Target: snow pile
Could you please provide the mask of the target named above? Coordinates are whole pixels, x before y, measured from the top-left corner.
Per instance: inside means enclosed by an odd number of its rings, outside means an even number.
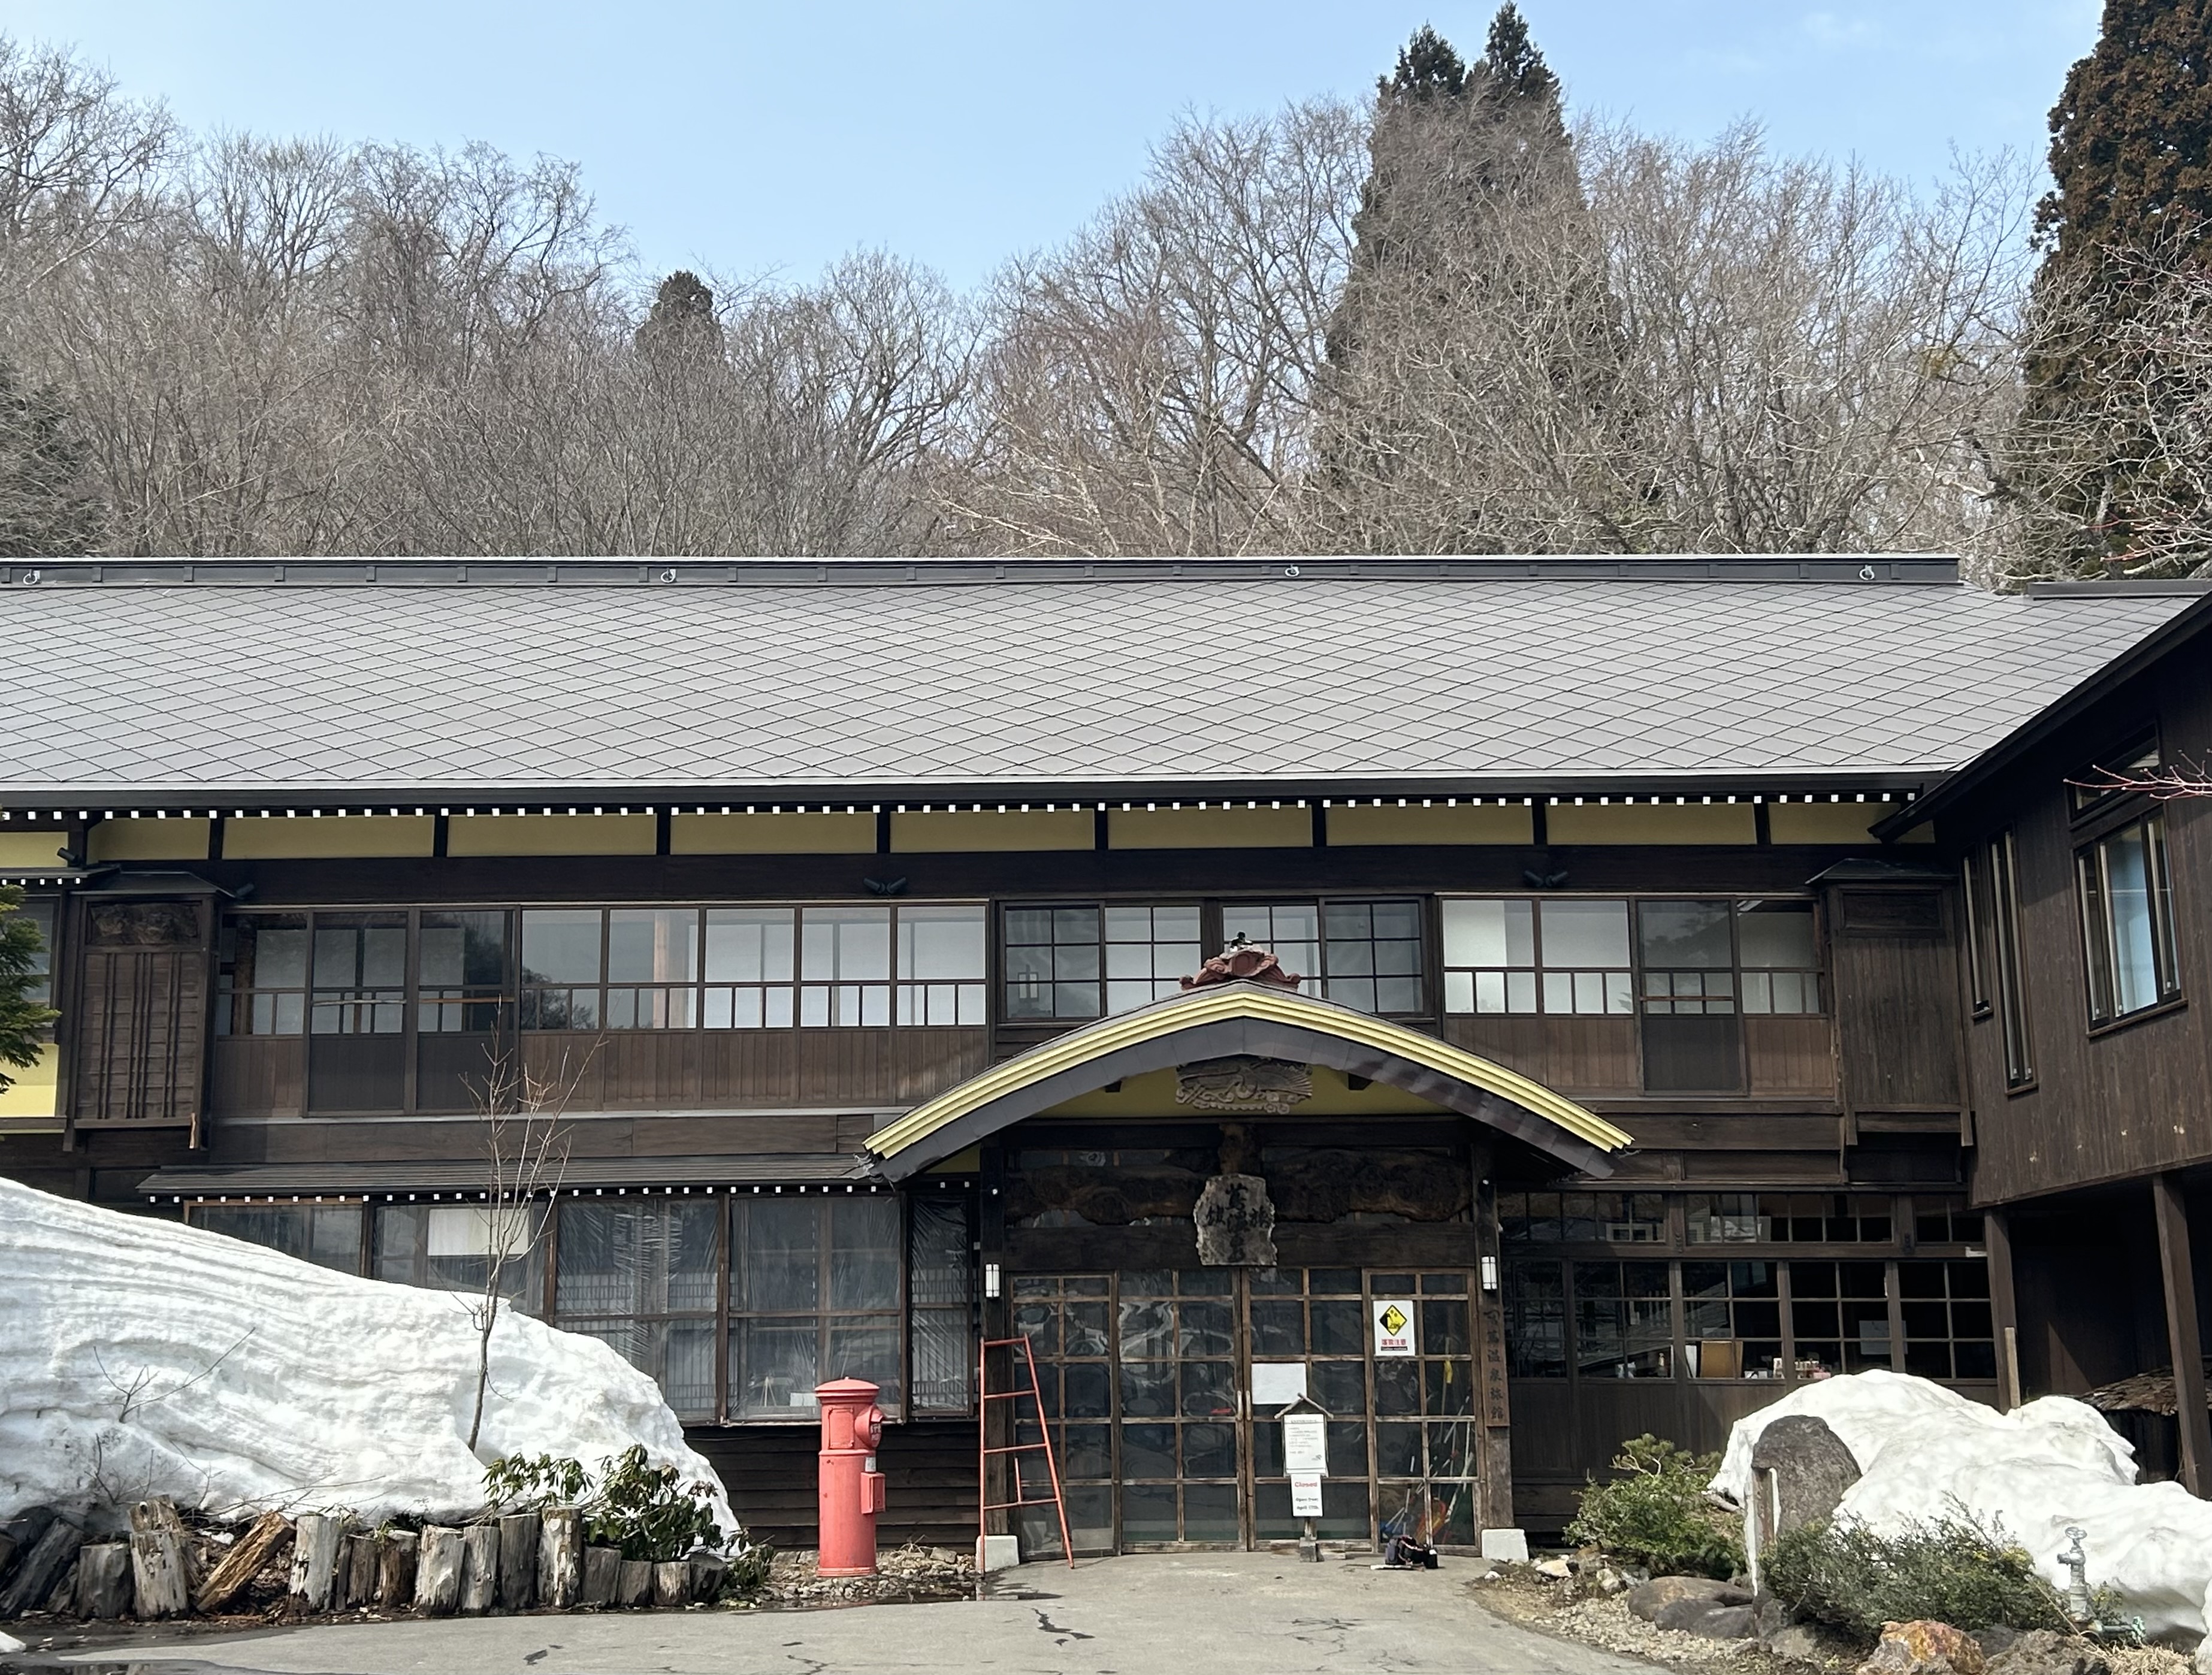
[[[2094,1408],[2069,1398],[2048,1396],[2002,1414],[1925,1380],[1878,1370],[1815,1382],[1736,1423],[1711,1488],[1742,1506],[1750,1499],[1752,1452],[1765,1425],[1788,1414],[1807,1414],[1826,1422],[1850,1450],[1864,1475],[1845,1494],[1838,1513],[1881,1532],[1962,1512],[1986,1528],[1996,1525],[2033,1555],[2039,1572],[2063,1591],[2071,1578],[2056,1556],[2069,1545],[2068,1526],[2084,1529],[2089,1587],[2112,1588],[2154,1637],[2193,1640],[2206,1635],[2212,1581],[2212,1507],[2174,1483],[2139,1484],[2132,1448]]]
[[[156,1493],[223,1517],[257,1509],[352,1511],[370,1522],[404,1513],[451,1518],[482,1505],[483,1464],[514,1453],[575,1457],[590,1467],[635,1443],[683,1478],[716,1484],[714,1513],[726,1532],[738,1526],[711,1465],[690,1447],[654,1382],[604,1344],[503,1309],[490,1338],[489,1381],[478,1448],[465,1444],[477,1381],[478,1335],[464,1296],[344,1276],[222,1235],[100,1209],[0,1180],[0,1520],[38,1505],[100,1514]]]

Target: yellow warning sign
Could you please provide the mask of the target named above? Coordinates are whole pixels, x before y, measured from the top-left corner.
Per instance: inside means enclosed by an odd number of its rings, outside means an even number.
[[[1374,1334],[1374,1355],[1378,1357],[1412,1357],[1417,1354],[1414,1333],[1414,1305],[1413,1300],[1377,1299],[1371,1304]]]

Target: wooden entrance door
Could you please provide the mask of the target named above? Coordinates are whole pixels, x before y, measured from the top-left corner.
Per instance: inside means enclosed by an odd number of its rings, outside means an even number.
[[[1285,1266],[1273,1271],[1202,1269],[1026,1276],[1013,1280],[1014,1329],[1031,1336],[1066,1487],[1071,1532],[1080,1553],[1170,1546],[1240,1547],[1297,1538],[1276,1406],[1253,1401],[1255,1374],[1271,1387],[1298,1382],[1330,1415],[1322,1538],[1372,1543],[1398,1523],[1453,1545],[1472,1544],[1479,1519],[1469,1275],[1462,1270],[1401,1271]],[[1407,1302],[1416,1354],[1376,1359],[1372,1318],[1377,1301]],[[1025,1552],[1058,1551],[1048,1508],[1021,1528]]]

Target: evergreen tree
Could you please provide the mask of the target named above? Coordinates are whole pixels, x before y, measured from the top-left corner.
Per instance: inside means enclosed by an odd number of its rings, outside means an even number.
[[[2094,258],[2099,249],[2179,237],[2197,243],[2212,223],[2212,0],[2106,0],[2100,37],[2093,52],[2073,65],[2051,118],[2050,166],[2057,185],[2038,208],[2037,227],[2055,262]]]
[[[76,556],[94,550],[102,533],[103,507],[85,482],[88,452],[52,386],[27,388],[10,367],[0,362],[0,559],[40,559]]]
[[[1496,543],[1471,513],[1436,528],[1408,532],[1392,513],[1393,484],[1419,453],[1433,480],[1451,446],[1392,370],[1409,358],[1433,362],[1451,321],[1474,309],[1534,319],[1566,306],[1574,320],[1558,335],[1565,341],[1604,334],[1607,315],[1600,277],[1553,250],[1532,252],[1525,241],[1532,219],[1558,231],[1564,247],[1584,206],[1558,81],[1531,39],[1526,21],[1510,0],[1493,16],[1482,56],[1469,64],[1426,25],[1400,51],[1393,73],[1380,79],[1350,271],[1327,342],[1333,407],[1318,478],[1339,543],[1357,550],[1416,539],[1439,551],[1485,551]],[[1498,236],[1505,217],[1516,222],[1511,238]]]
[[[697,364],[720,361],[723,349],[723,336],[716,315],[714,292],[693,272],[678,270],[662,282],[647,318],[635,336],[639,352],[670,364]]]
[[[0,1063],[24,1070],[36,1065],[47,1029],[59,1015],[25,994],[35,980],[43,944],[37,925],[19,913],[23,897],[20,889],[0,885]],[[0,1091],[13,1084],[14,1078],[0,1070]]]
[[[2212,249],[2212,0],[2106,0],[2100,37],[2094,51],[2073,66],[2051,117],[2050,166],[2056,185],[2037,208],[2037,234],[2047,253],[2033,287],[2022,452],[2014,479],[2033,508],[2027,536],[2036,567],[2100,572],[2108,561],[2131,567],[2136,552],[2131,483],[2148,452],[2141,437],[2113,432],[2110,396],[2117,380],[2140,381],[2142,367],[2123,365],[2138,334],[2127,330],[2146,302],[2145,264],[2201,267]]]

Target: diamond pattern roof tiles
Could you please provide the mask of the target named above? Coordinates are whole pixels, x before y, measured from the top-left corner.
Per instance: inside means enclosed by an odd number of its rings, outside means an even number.
[[[1354,779],[1476,782],[1570,777],[1912,774],[1955,768],[2187,607],[2188,598],[2123,593],[2026,598],[1943,586],[1601,579],[1407,580],[1321,574],[1307,577],[751,587],[107,586],[0,592],[14,701],[0,792],[244,798],[304,792],[588,793],[592,788],[815,792],[890,786],[1316,782]]]

